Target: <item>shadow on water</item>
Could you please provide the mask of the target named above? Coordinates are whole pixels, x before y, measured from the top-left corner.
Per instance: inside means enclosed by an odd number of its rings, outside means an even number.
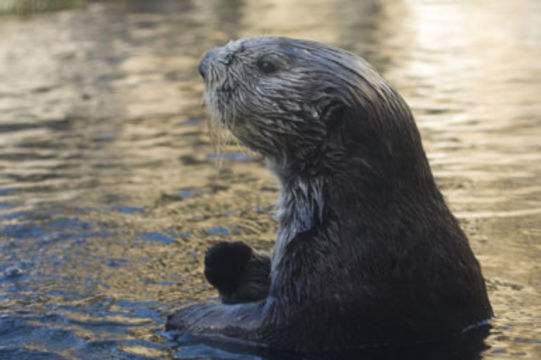
[[[492,359],[541,358],[541,341],[538,324],[541,317],[541,223],[540,86],[541,70],[541,3],[535,0],[493,1],[486,5],[468,1],[435,2],[375,0],[253,1],[223,0],[210,1],[170,0],[146,1],[0,0],[0,20],[0,286],[0,359],[210,359],[304,358],[297,354],[246,354],[239,349],[224,349],[185,339],[177,340],[163,330],[166,316],[179,306],[216,300],[216,293],[202,278],[204,249],[219,241],[243,241],[260,250],[271,250],[274,239],[273,205],[278,188],[260,158],[246,155],[234,146],[217,155],[209,139],[202,102],[203,85],[197,74],[197,61],[206,50],[240,36],[275,34],[312,39],[349,49],[366,57],[394,84],[413,108],[436,179],[469,236],[473,248],[481,262],[496,315],[490,335],[469,333],[446,344],[382,350],[367,350],[347,356],[362,359]]]
[[[85,0],[4,0],[0,2],[0,14],[18,14],[25,15],[43,12],[48,12],[61,10],[81,5],[85,3]]]
[[[226,346],[222,344],[205,342],[209,345],[201,345],[203,340],[192,337],[183,336],[176,338],[182,349],[175,353],[178,359],[189,359],[195,356],[211,359],[240,359],[253,360],[257,359],[272,360],[323,360],[332,359],[355,360],[381,360],[385,359],[402,360],[474,360],[481,359],[481,353],[488,348],[484,341],[490,332],[490,327],[486,326],[474,330],[445,342],[398,347],[372,348],[343,352],[331,352],[307,354],[263,351],[235,346]]]

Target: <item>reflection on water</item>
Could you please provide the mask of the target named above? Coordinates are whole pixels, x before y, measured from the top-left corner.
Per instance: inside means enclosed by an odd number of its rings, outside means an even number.
[[[235,148],[225,154],[219,167],[207,133],[201,98],[203,86],[195,71],[199,57],[207,49],[237,37],[261,34],[280,34],[324,41],[364,55],[400,90],[414,110],[433,169],[449,203],[462,222],[483,265],[496,315],[483,357],[487,359],[541,358],[541,269],[538,263],[541,253],[541,101],[541,3],[536,0],[477,2],[353,0],[281,1],[153,1],[128,0],[111,2],[79,2],[74,9],[23,17],[0,16],[0,264],[0,359],[152,359],[206,355],[212,358],[240,358],[245,355],[194,345],[180,346],[162,331],[165,315],[184,303],[207,301],[217,296],[202,277],[202,256],[207,246],[219,240],[243,240],[262,250],[272,247],[274,226],[270,216],[278,187],[258,158],[245,155]]]

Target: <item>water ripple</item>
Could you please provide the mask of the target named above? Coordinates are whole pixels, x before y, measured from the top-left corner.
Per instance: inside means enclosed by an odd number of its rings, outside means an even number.
[[[435,176],[450,205],[462,223],[481,262],[497,317],[483,359],[541,358],[537,323],[541,314],[540,222],[541,204],[540,86],[541,70],[541,3],[535,0],[478,2],[340,1],[252,2],[241,3],[180,1],[0,1],[0,12],[5,13],[14,3],[37,7],[26,9],[32,16],[0,16],[0,247],[0,359],[160,359],[179,358],[248,359],[263,358],[190,343],[181,345],[162,329],[166,315],[180,306],[217,297],[202,275],[204,249],[220,240],[244,241],[263,251],[272,248],[276,223],[271,219],[278,186],[257,156],[243,154],[235,144],[225,143],[221,153],[216,152],[208,135],[201,98],[204,86],[197,75],[198,58],[208,49],[240,36],[273,33],[327,42],[364,55],[392,82],[413,108]],[[53,13],[59,7],[81,6]],[[402,358],[421,358],[403,353]]]

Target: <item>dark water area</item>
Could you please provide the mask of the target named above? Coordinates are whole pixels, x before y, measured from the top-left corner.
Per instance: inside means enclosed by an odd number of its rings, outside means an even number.
[[[274,238],[273,205],[279,188],[259,158],[233,146],[218,157],[208,133],[202,101],[203,85],[197,74],[197,62],[205,50],[242,36],[274,34],[311,39],[342,47],[366,57],[402,93],[414,111],[435,176],[455,214],[460,220],[483,267],[496,317],[484,345],[477,342],[472,350],[462,343],[389,352],[369,351],[357,359],[474,359],[541,359],[541,3],[537,0],[454,1],[418,0],[214,1],[132,0],[104,2],[62,1],[40,12],[5,14],[16,1],[2,0],[0,8],[0,98],[0,359],[232,359],[295,358],[299,356],[251,355],[189,342],[179,343],[163,329],[166,315],[189,303],[218,300],[215,292],[202,277],[204,249],[216,242],[242,240],[261,250],[270,250]]]

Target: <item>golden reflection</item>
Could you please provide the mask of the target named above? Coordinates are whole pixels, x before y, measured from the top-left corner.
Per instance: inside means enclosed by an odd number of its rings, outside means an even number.
[[[153,349],[148,347],[132,345],[133,346],[124,346],[120,347],[120,349],[136,356],[153,357],[159,357],[159,358],[163,357],[167,355],[167,352],[162,350],[157,349]]]
[[[498,319],[489,344],[509,358],[521,352],[532,358],[541,356],[536,320],[541,315],[541,269],[538,264],[541,253],[541,143],[541,101],[541,2],[536,0],[456,1],[377,0],[301,1],[225,1],[142,2],[134,1],[89,2],[82,8],[24,18],[0,17],[0,217],[1,264],[17,261],[28,262],[17,298],[0,292],[3,308],[15,312],[32,305],[99,328],[99,321],[131,327],[98,334],[84,325],[64,325],[83,339],[115,337],[163,342],[160,319],[178,305],[217,299],[202,275],[204,250],[215,242],[242,240],[263,251],[272,248],[275,229],[272,213],[278,185],[258,156],[243,158],[229,140],[220,138],[225,147],[214,148],[205,120],[202,97],[204,86],[197,73],[197,64],[204,51],[240,36],[268,34],[308,38],[343,47],[365,56],[391,81],[413,107],[436,178],[465,229],[482,264]],[[139,345],[125,345],[123,351],[140,356],[166,356],[162,351]],[[234,155],[216,163],[216,151]],[[77,219],[74,225],[55,224],[58,220]],[[501,354],[486,353],[486,359],[497,359]]]

